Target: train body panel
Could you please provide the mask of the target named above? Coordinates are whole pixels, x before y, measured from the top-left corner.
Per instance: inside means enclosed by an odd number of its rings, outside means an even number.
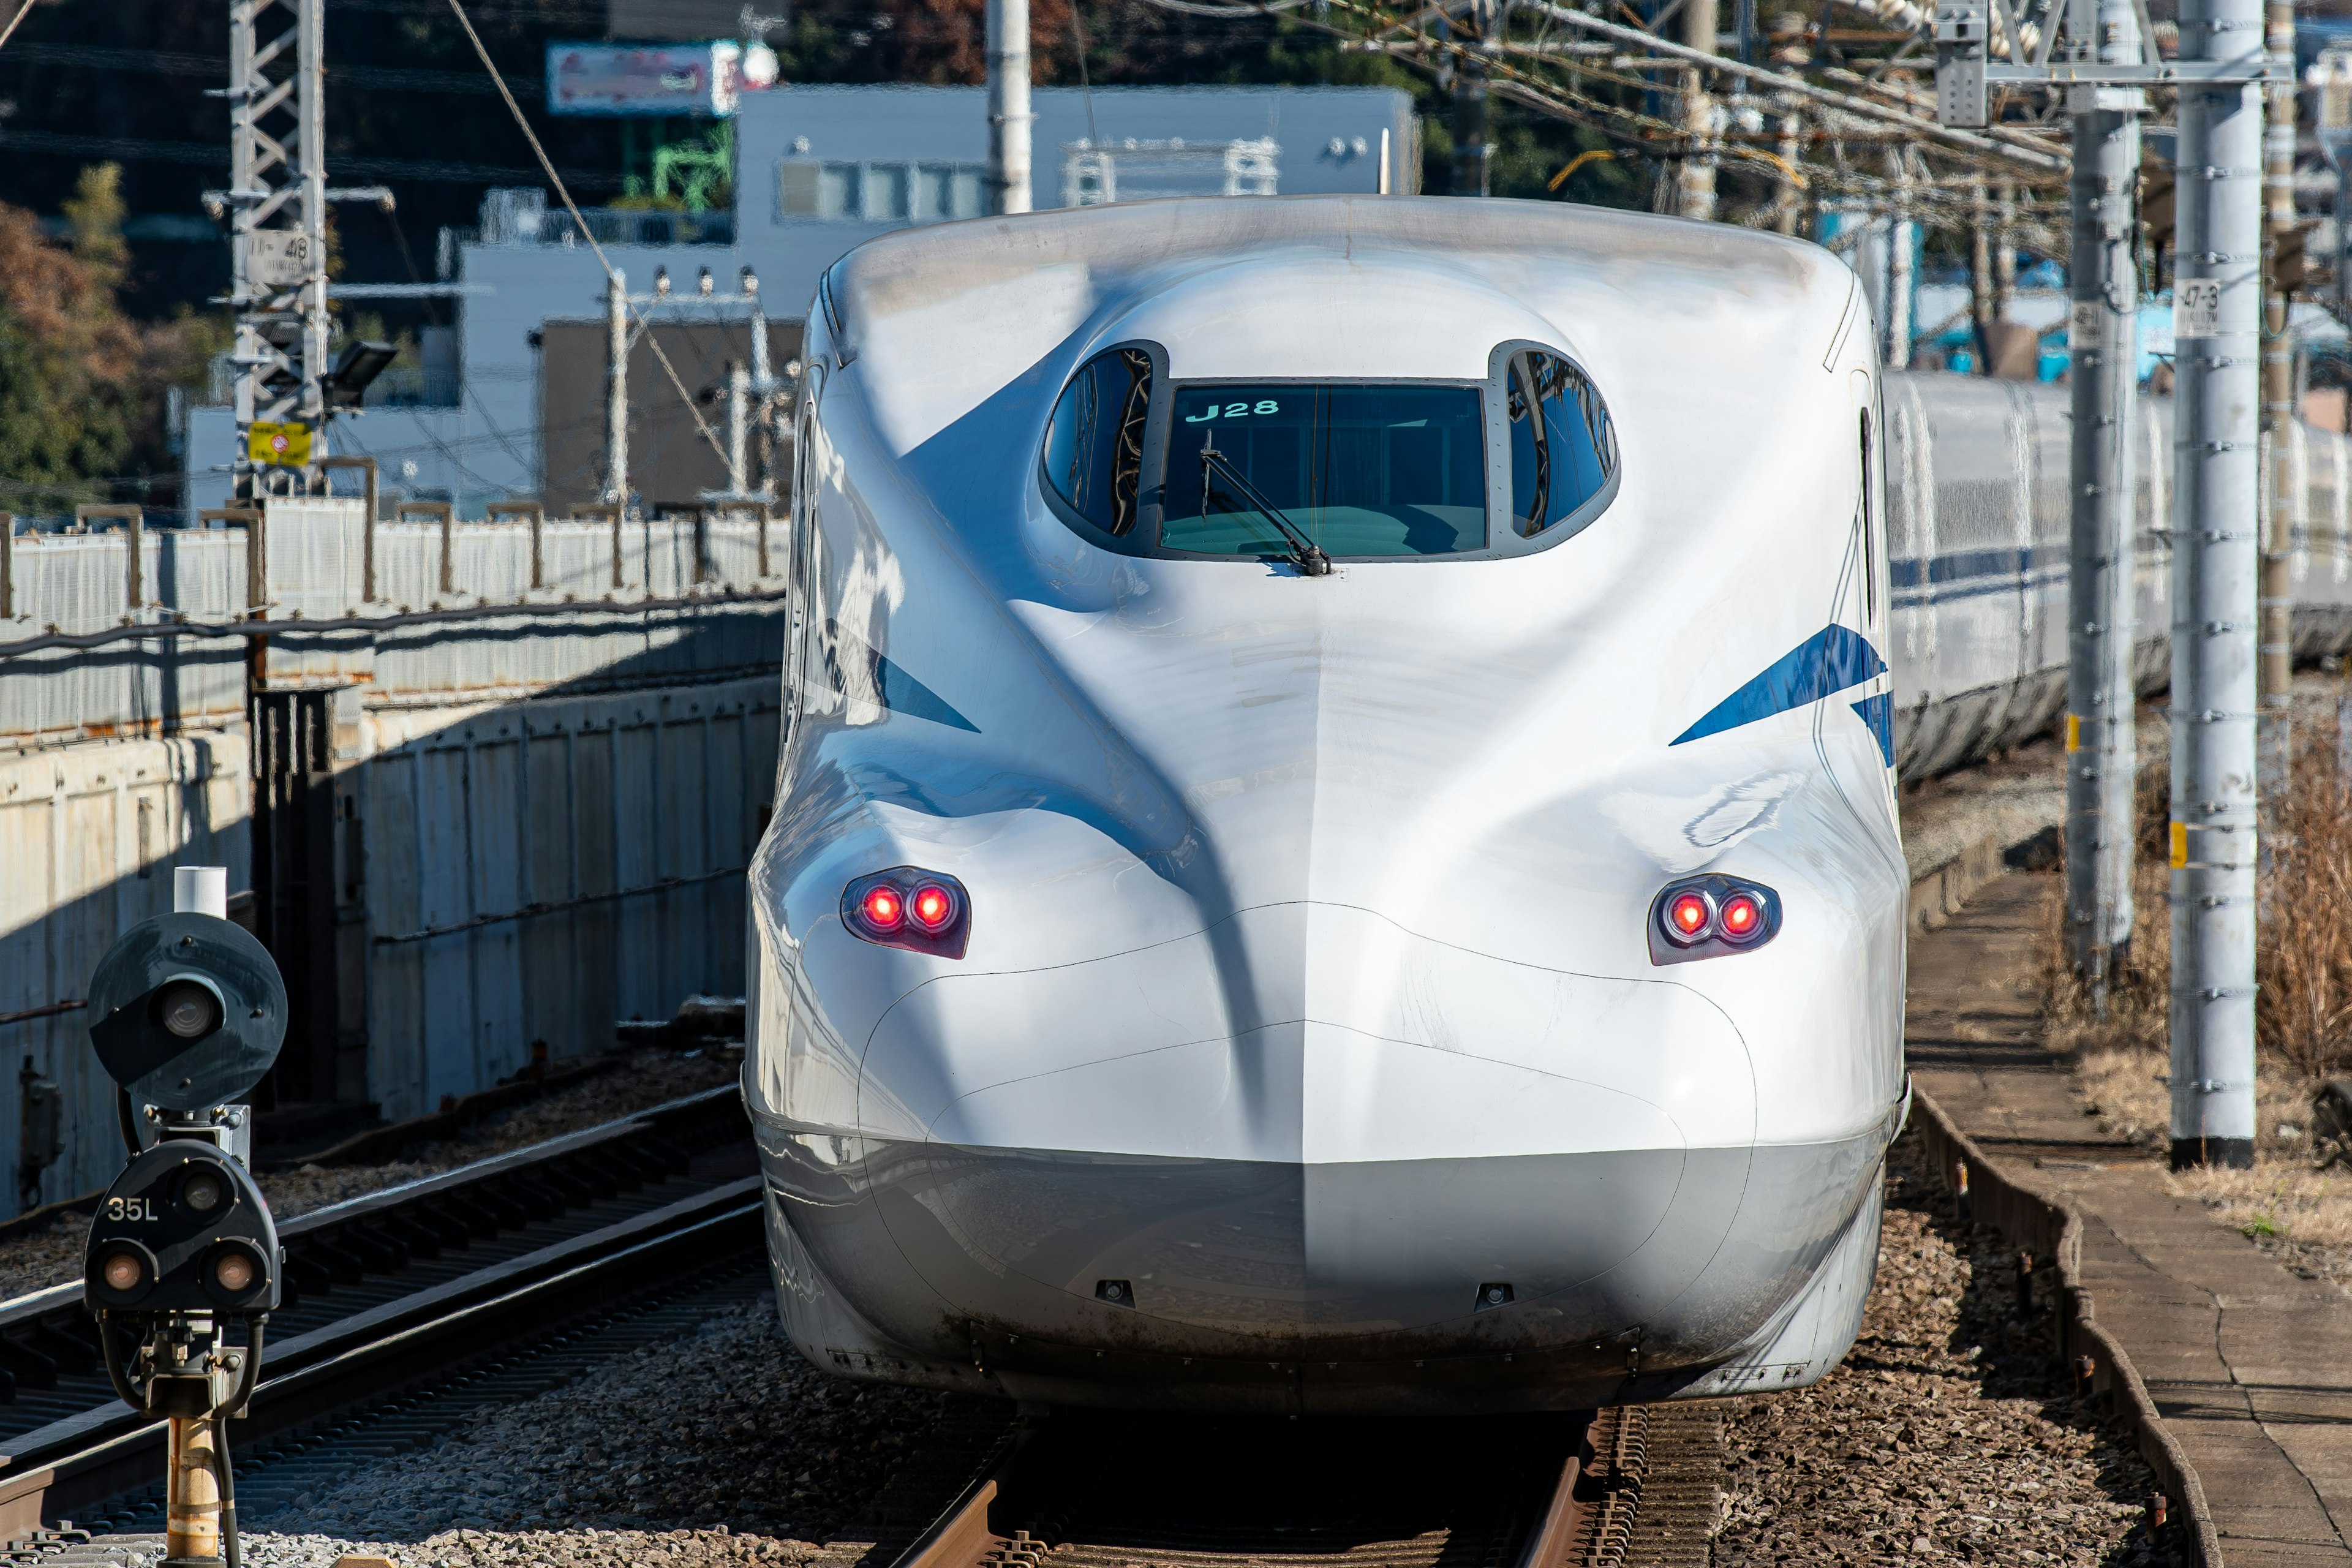
[[[1893,809],[1887,574],[1870,333],[1851,274],[1819,249],[1698,226],[1541,205],[1312,198],[1150,204],[916,230],[861,247],[829,276],[811,347],[795,511],[796,624],[776,814],[752,868],[752,1035],[745,1078],[773,1191],[772,1237],[787,1326],[819,1365],[1057,1401],[1360,1411],[1569,1407],[1735,1382],[1793,1384],[1832,1365],[1860,1230],[1874,1231],[1876,1168],[1899,1116],[1905,873]],[[1314,427],[1385,484],[1452,487],[1412,505],[1298,508],[1340,547],[1330,576],[1303,571],[1280,535],[1245,552],[1169,545],[1209,523],[1222,470],[1181,442],[1231,447],[1270,484],[1288,447],[1244,425],[1305,400],[1353,414]],[[1130,532],[1099,529],[1057,486],[1057,419],[1107,362],[1122,370]],[[1779,924],[1756,950],[1659,956],[1661,893],[1703,875],[1769,889]],[[879,942],[844,891],[890,868],[915,868],[964,892],[960,957]],[[1572,383],[1589,377],[1593,488],[1568,510],[1573,433],[1550,426],[1539,479],[1564,497],[1550,527],[1515,525],[1529,473],[1513,390]]]

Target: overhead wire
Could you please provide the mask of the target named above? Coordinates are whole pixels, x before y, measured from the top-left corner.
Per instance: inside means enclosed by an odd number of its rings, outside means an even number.
[[[35,0],[23,0],[5,28],[0,30],[0,47],[4,47],[35,4]]]
[[[657,340],[650,331],[650,324],[636,307],[523,113],[467,16],[462,0],[446,0],[546,174],[625,310],[635,321],[692,417],[700,435],[724,465],[728,455]],[[626,505],[626,496],[614,498],[620,504]]]

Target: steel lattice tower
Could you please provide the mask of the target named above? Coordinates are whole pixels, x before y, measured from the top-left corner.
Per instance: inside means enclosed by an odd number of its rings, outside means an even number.
[[[220,196],[231,221],[237,444],[233,492],[242,500],[269,489],[268,469],[252,459],[252,429],[257,422],[304,426],[322,455],[330,323],[327,309],[322,58],[323,0],[231,0],[230,23],[231,184]],[[290,481],[308,489],[307,469],[280,469]]]

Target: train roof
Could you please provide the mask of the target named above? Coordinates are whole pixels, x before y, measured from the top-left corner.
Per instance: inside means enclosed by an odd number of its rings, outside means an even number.
[[[820,303],[837,353],[858,365],[893,445],[904,452],[1019,381],[1038,379],[1047,402],[1069,367],[1092,348],[1143,338],[1163,345],[1176,378],[1267,377],[1480,379],[1496,343],[1522,338],[1567,347],[1601,380],[1651,379],[1659,364],[1707,363],[1710,374],[1780,374],[1803,363],[1826,370],[1864,309],[1851,269],[1822,247],[1730,226],[1552,202],[1345,195],[1175,199],[1070,209],[919,227],[882,237],[853,250],[826,275]]]

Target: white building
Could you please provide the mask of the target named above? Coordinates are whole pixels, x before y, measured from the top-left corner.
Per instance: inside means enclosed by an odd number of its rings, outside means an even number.
[[[781,322],[803,318],[822,270],[853,246],[897,227],[981,215],[987,133],[982,88],[807,86],[745,94],[735,123],[737,163],[733,213],[682,214],[591,211],[600,244],[636,292],[649,289],[659,268],[688,297],[705,268],[725,294],[746,265],[756,271],[766,309]],[[456,374],[426,374],[426,406],[378,407],[334,425],[332,449],[378,458],[386,493],[456,500],[461,516],[478,516],[489,500],[580,489],[583,442],[602,443],[601,429],[554,432],[562,474],[549,474],[543,346],[551,325],[604,320],[605,284],[597,262],[551,192],[492,192],[480,230],[443,235],[444,281],[457,290]],[[1034,195],[1038,208],[1163,195],[1409,192],[1418,187],[1418,151],[1409,95],[1388,88],[1040,89],[1033,96]],[[189,510],[226,504],[236,432],[229,408],[192,407],[185,443]],[[633,437],[633,472],[660,458],[660,443],[693,427],[681,409],[662,429]],[[601,387],[583,388],[575,353],[553,392],[560,408],[602,399]],[[741,310],[686,304],[666,310],[665,320],[741,318]],[[712,366],[679,363],[693,393],[709,384]]]

